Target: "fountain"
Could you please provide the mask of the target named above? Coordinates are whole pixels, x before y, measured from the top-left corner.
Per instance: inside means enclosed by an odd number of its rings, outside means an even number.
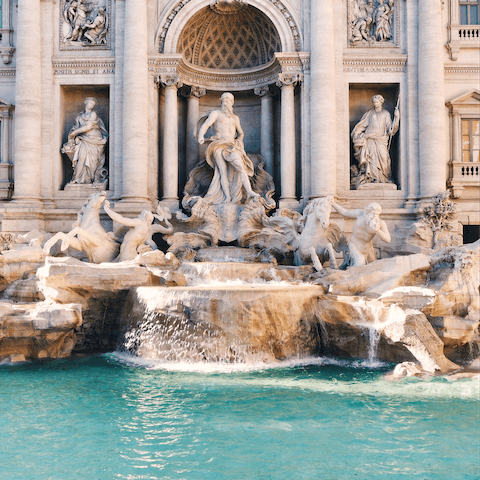
[[[375,202],[364,209],[346,210],[330,196],[310,201],[301,213],[284,208],[272,213],[275,207],[273,179],[265,170],[262,157],[245,153],[239,119],[232,113],[233,95],[223,94],[221,110],[213,110],[199,120],[198,143],[208,143],[206,157],[191,171],[182,203],[183,211],[172,216],[162,205],[131,220],[118,214],[101,191],[90,195],[71,231],[53,236],[37,231],[11,240],[0,256],[4,295],[0,333],[0,360],[14,361],[68,356],[71,352],[110,351],[117,348],[143,358],[175,362],[268,362],[328,354],[342,357],[365,358],[370,366],[379,361],[406,363],[395,371],[405,375],[416,371],[449,373],[471,360],[461,352],[478,352],[480,309],[478,297],[480,243],[442,249],[435,253],[375,259],[374,240],[389,243],[391,238],[386,224],[380,217],[382,207]],[[330,218],[332,210],[355,220],[349,240]],[[99,222],[101,208],[122,227],[108,233]],[[160,250],[152,237],[159,233],[169,246],[167,253]],[[213,127],[214,134],[206,139],[207,128]],[[79,251],[88,258],[88,262],[79,260]]]

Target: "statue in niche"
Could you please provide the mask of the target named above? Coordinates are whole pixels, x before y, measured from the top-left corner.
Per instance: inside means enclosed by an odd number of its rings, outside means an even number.
[[[346,218],[356,218],[353,228],[351,237],[348,246],[348,253],[345,257],[343,265],[339,268],[345,268],[348,266],[362,266],[372,262],[376,261],[376,258],[373,246],[373,241],[376,235],[385,243],[390,243],[391,237],[386,224],[379,216],[382,210],[381,206],[376,203],[372,203],[363,210],[359,209],[349,211],[332,201],[331,206],[339,213]]]
[[[382,95],[374,95],[372,98],[373,108],[364,114],[361,120],[354,128],[351,134],[354,148],[354,155],[358,162],[358,166],[352,167],[353,176],[352,181],[352,187],[355,189],[363,184],[370,183],[393,183],[391,165],[391,159],[389,153],[391,140],[399,128],[400,113],[397,105],[395,109],[393,121],[389,112],[383,109],[384,99]]]
[[[240,204],[243,198],[243,188],[249,198],[258,198],[259,194],[253,191],[251,185],[249,177],[254,176],[254,166],[244,150],[244,133],[241,127],[239,118],[233,112],[234,95],[227,92],[220,97],[222,105],[220,110],[214,110],[199,119],[199,123],[203,121],[196,137],[200,145],[205,142],[204,136],[211,125],[214,130],[214,135],[207,140],[209,143],[206,154],[206,161],[214,170],[214,175],[204,200],[211,204],[232,203]]]
[[[363,43],[367,46],[371,46],[378,42],[384,42],[393,40],[393,28],[394,0],[355,0],[350,0],[350,29],[351,33],[350,42],[353,44]]]
[[[63,43],[74,42],[78,42],[85,46],[107,44],[106,35],[109,27],[108,20],[108,16],[104,7],[95,7],[93,3],[86,3],[85,0],[71,0],[65,2],[63,13]]]
[[[101,185],[105,184],[108,172],[104,167],[105,161],[105,148],[108,137],[108,133],[102,120],[94,110],[93,110],[98,101],[93,97],[88,97],[85,101],[85,112],[80,113],[76,118],[75,124],[70,130],[68,136],[68,142],[63,145],[61,152],[67,154],[72,162],[74,170],[73,178],[68,184],[92,184]]]

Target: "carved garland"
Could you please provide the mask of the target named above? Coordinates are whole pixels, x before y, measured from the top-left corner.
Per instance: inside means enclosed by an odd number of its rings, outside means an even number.
[[[284,17],[291,30],[294,41],[295,51],[301,51],[301,45],[299,29],[293,17],[290,13],[285,5],[279,0],[268,0]],[[163,26],[159,36],[159,53],[164,53],[164,46],[166,37],[169,29],[173,21],[182,8],[193,0],[180,0],[171,11],[170,15],[167,18]]]

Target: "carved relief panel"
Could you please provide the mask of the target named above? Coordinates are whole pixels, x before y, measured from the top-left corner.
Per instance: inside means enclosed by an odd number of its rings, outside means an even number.
[[[111,37],[111,0],[94,0],[90,2],[86,0],[61,0],[60,4],[59,21],[59,30],[60,50],[73,50],[110,49]]]
[[[347,0],[348,11],[347,15],[348,19],[348,47],[354,47],[368,48],[375,47],[398,47],[399,43],[399,0]]]

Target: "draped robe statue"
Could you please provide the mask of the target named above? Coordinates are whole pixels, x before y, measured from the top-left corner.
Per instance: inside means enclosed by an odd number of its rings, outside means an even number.
[[[252,190],[249,177],[254,176],[254,167],[244,150],[244,133],[241,127],[239,118],[233,112],[234,96],[230,93],[225,93],[221,96],[222,106],[221,110],[213,110],[207,115],[200,118],[199,123],[203,122],[196,137],[201,145],[205,142],[204,136],[210,126],[214,128],[214,136],[210,137],[206,155],[207,162],[214,170],[214,176],[204,200],[214,205],[224,203],[241,203],[245,192],[247,197],[254,198],[260,196]]]
[[[85,101],[85,112],[80,113],[76,118],[75,124],[70,130],[68,137],[68,142],[63,145],[62,152],[67,154],[71,159],[74,172],[71,184],[85,184],[100,183],[104,181],[107,173],[104,167],[105,161],[105,148],[107,141],[108,133],[102,120],[93,109],[96,104],[96,99],[92,97],[88,97]]]
[[[354,147],[354,155],[358,162],[358,177],[356,181],[357,184],[368,183],[392,183],[391,159],[389,153],[390,140],[398,130],[400,117],[398,108],[396,107],[393,122],[389,112],[383,109],[384,98],[380,95],[376,95],[371,99],[375,107],[365,113],[360,121],[354,128],[351,134]]]

